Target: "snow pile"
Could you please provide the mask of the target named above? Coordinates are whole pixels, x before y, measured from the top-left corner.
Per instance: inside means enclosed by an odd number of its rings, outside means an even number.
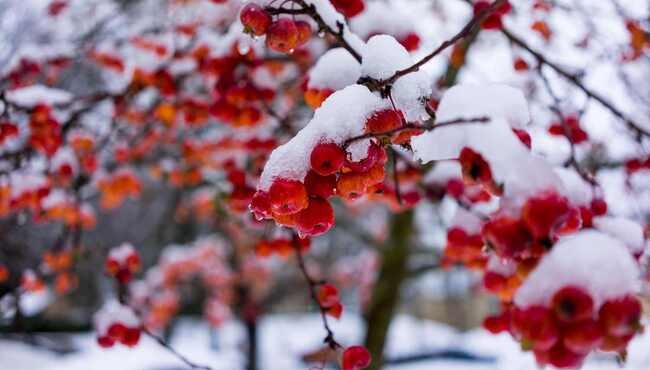
[[[310,168],[310,157],[313,149],[319,142],[329,142],[341,145],[346,139],[363,134],[366,120],[372,112],[389,107],[390,103],[381,99],[369,91],[366,87],[359,85],[351,85],[332,94],[315,113],[310,122],[292,139],[272,152],[261,175],[258,189],[268,191],[274,179],[281,178],[302,181]],[[369,141],[361,140],[347,148],[351,160],[358,161],[366,157]]]
[[[434,184],[445,185],[449,180],[461,178],[461,168],[458,162],[454,161],[442,161],[437,163],[436,163],[434,167],[425,174],[423,181],[427,184]]]
[[[636,293],[639,287],[639,268],[633,257],[622,242],[598,231],[582,231],[571,236],[561,239],[528,277],[515,296],[515,305],[524,308],[535,305],[549,306],[554,294],[559,290],[567,286],[575,286],[585,289],[593,298],[596,309],[606,301],[622,297],[628,294]]]
[[[409,67],[412,63],[411,58],[408,52],[394,37],[387,35],[377,35],[369,39],[362,52],[362,65],[361,67],[362,75],[380,80],[389,78],[397,71]]]
[[[431,96],[432,92],[432,87],[433,81],[431,76],[427,71],[420,70],[404,76],[398,79],[393,85],[391,92],[396,107],[403,112],[407,121],[411,122],[424,120],[430,117],[426,110],[426,103],[425,99]]]
[[[456,212],[452,219],[451,223],[450,228],[459,228],[463,230],[469,234],[480,234],[482,227],[482,221],[476,214],[459,207]]]
[[[511,128],[522,126],[530,120],[527,104],[521,92],[505,85],[494,84],[485,86],[461,85],[449,89],[442,98],[437,113],[437,123],[461,119],[490,118],[486,123],[465,123],[439,128],[415,137],[411,141],[415,158],[423,162],[457,158],[464,147],[468,147],[481,154],[489,163],[495,180],[504,185],[505,194],[509,196],[509,202],[516,206],[529,196],[540,191],[551,189],[562,190],[557,188],[562,184],[553,170],[543,159],[532,154],[513,132]]]
[[[554,168],[555,173],[559,176],[564,186],[564,195],[569,199],[572,204],[579,206],[588,206],[593,198],[593,190],[590,184],[585,181],[576,171],[562,167]]]
[[[338,32],[340,27],[342,28],[343,36],[344,40],[355,50],[360,51],[364,46],[364,41],[351,31],[346,22],[345,17],[336,10],[329,0],[305,0],[305,3],[309,5],[313,5],[317,12],[321,17],[326,25],[336,32]]]
[[[618,217],[604,216],[595,218],[594,218],[593,223],[595,228],[603,232],[622,241],[629,249],[632,254],[639,255],[644,251],[645,241],[643,227],[638,223],[629,219]]]
[[[32,85],[30,86],[24,87],[8,91],[6,95],[9,101],[24,107],[33,107],[38,104],[57,105],[69,104],[73,99],[73,95],[66,91],[41,85]]]
[[[314,66],[309,72],[308,79],[308,88],[314,88],[321,89],[328,88],[335,91],[355,83],[359,78],[361,74],[360,65],[352,55],[346,50],[342,48],[334,48],[322,55]]]
[[[364,12],[350,20],[350,28],[363,39],[367,39],[372,36],[379,33],[385,33],[398,38],[404,37],[413,31],[413,21],[409,15],[402,10],[402,8],[388,2],[375,1],[366,3],[366,7]]]

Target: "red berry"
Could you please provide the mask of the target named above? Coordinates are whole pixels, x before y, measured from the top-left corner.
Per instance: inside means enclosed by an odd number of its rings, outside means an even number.
[[[515,336],[522,341],[522,346],[526,348],[544,351],[548,350],[554,346],[559,340],[560,332],[551,311],[543,306],[532,306],[525,309],[515,308],[512,313],[512,319],[511,323],[513,332]]]
[[[365,6],[363,0],[330,0],[335,9],[341,13],[345,16],[350,18],[355,16],[359,14],[364,10]]]
[[[606,202],[604,199],[600,198],[595,198],[591,201],[590,208],[591,210],[594,215],[599,216],[605,215],[607,212],[608,207]]]
[[[271,202],[269,194],[266,192],[261,191],[257,191],[253,197],[249,206],[255,217],[260,220],[262,219],[271,217]]]
[[[324,283],[326,284],[321,285],[318,292],[318,299],[321,306],[328,308],[334,305],[339,302],[338,289],[334,285],[329,283]]]
[[[312,151],[310,158],[311,168],[320,175],[325,176],[331,175],[337,173],[344,164],[346,155],[344,150],[334,143],[319,143]]]
[[[520,129],[512,128],[513,131],[521,142],[529,149],[531,149],[532,145],[532,140],[530,135],[527,131]]]
[[[354,162],[346,159],[345,165],[353,171],[356,172],[363,173],[367,172],[377,164],[379,163],[384,164],[387,158],[385,150],[380,146],[376,144],[372,143],[368,148],[367,157],[358,162]]]
[[[519,57],[517,57],[514,61],[513,66],[514,70],[520,72],[525,71],[529,69],[529,65],[528,64],[523,58]]]
[[[487,330],[493,334],[497,334],[503,332],[510,331],[510,315],[508,311],[504,311],[504,312],[498,315],[490,316],[484,319],[482,326]]]
[[[312,35],[312,30],[311,26],[308,22],[300,20],[294,22],[298,32],[298,38],[297,45],[300,46],[306,44],[310,39]]]
[[[97,337],[97,344],[103,348],[109,348],[113,346],[115,342],[112,338],[106,335],[107,336],[101,336]]]
[[[249,3],[243,7],[240,14],[240,19],[245,28],[245,32],[260,36],[266,33],[272,21],[270,14],[259,5],[254,3]]]
[[[141,334],[141,332],[139,328],[129,328],[122,339],[121,343],[129,347],[132,347],[136,345],[139,341]]]
[[[508,282],[506,277],[500,274],[491,271],[487,271],[483,277],[483,285],[485,289],[493,293],[497,293],[503,290],[507,287]]]
[[[128,328],[124,325],[120,323],[114,323],[108,328],[107,332],[107,336],[117,341],[122,341],[128,330]]]
[[[284,53],[289,53],[295,49],[298,45],[299,33],[295,23],[291,18],[281,18],[271,23],[267,30],[266,41],[266,45],[272,50]]]
[[[626,296],[619,299],[605,302],[599,312],[599,321],[608,334],[621,337],[636,333],[640,327],[640,321],[642,310],[641,304],[637,298],[632,296]]]
[[[539,196],[528,199],[524,205],[522,211],[522,219],[536,240],[547,241],[552,241],[556,230],[567,220],[570,213],[570,207],[567,199],[554,192],[548,192]]]
[[[326,314],[336,319],[339,319],[341,315],[343,310],[343,305],[339,302],[338,302],[333,305],[327,309]]]
[[[504,258],[518,258],[522,256],[533,241],[532,237],[525,225],[521,220],[508,217],[499,217],[488,221],[483,227],[482,234],[489,247],[493,248],[498,255]]]
[[[552,299],[552,306],[557,318],[561,321],[569,323],[591,319],[594,314],[594,306],[592,298],[584,289],[573,286],[568,286],[556,292]]]
[[[399,42],[407,51],[411,52],[417,50],[420,44],[421,40],[417,33],[412,32],[410,33],[409,33],[404,37],[399,40]]]
[[[404,118],[402,112],[397,110],[391,109],[385,109],[380,111],[374,112],[366,122],[365,127],[366,132],[373,133],[384,133],[399,127],[403,126]]]
[[[592,319],[590,319],[570,325],[563,329],[563,343],[566,348],[575,353],[582,354],[587,354],[592,350],[600,346],[603,341],[603,332],[599,324]]]
[[[281,179],[276,179],[271,186],[269,190],[269,195],[272,212],[279,215],[288,215],[296,213],[304,209],[308,206],[308,198],[305,186],[300,182],[295,180]]]
[[[370,365],[371,359],[370,353],[365,347],[361,346],[351,346],[346,348],[342,356],[342,370],[360,370],[365,368]]]
[[[321,176],[311,169],[306,176],[304,181],[307,191],[310,196],[315,196],[326,199],[335,194],[337,180],[336,175]]]
[[[560,343],[559,343],[551,349],[548,353],[548,363],[558,368],[564,368],[575,369],[581,367],[585,357],[585,355],[575,353],[571,351]]]
[[[318,236],[328,231],[334,225],[334,211],[330,204],[327,200],[320,198],[310,198],[308,207],[297,214],[297,227],[301,235],[310,236]]]

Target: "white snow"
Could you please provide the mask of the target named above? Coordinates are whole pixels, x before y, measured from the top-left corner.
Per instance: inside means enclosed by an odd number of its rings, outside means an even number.
[[[350,28],[363,39],[367,39],[371,36],[376,34],[383,33],[391,35],[397,38],[402,38],[413,31],[413,21],[410,16],[411,14],[405,12],[403,8],[392,2],[374,1],[365,3],[365,10],[359,15],[350,20]]]
[[[412,64],[411,58],[408,52],[394,37],[387,35],[377,35],[370,38],[363,49],[361,70],[363,76],[367,76],[378,80],[390,78],[396,71],[404,69],[408,67]]]
[[[620,239],[630,250],[634,254],[639,254],[643,252],[645,244],[645,241],[643,227],[637,222],[622,217],[602,216],[593,219],[593,224],[595,228],[613,237]]]
[[[334,91],[338,90],[355,83],[359,78],[361,74],[360,65],[348,51],[342,48],[335,48],[328,51],[320,57],[314,66],[309,72],[308,76],[309,78],[308,87],[311,88],[323,89],[328,88]]]
[[[33,107],[38,104],[44,104],[53,105],[66,104],[72,101],[73,95],[66,91],[41,85],[32,85],[25,87],[19,88],[7,91],[7,99],[16,104],[26,107]]]
[[[638,291],[640,285],[638,265],[624,244],[608,235],[598,231],[589,230],[579,232],[561,239],[533,271],[515,294],[515,305],[525,308],[534,305],[548,305],[557,291],[564,287],[571,285],[583,288],[592,296],[596,308],[600,307],[605,301],[618,298]]]
[[[101,310],[96,313],[93,318],[96,332],[100,335],[105,335],[109,327],[114,323],[120,323],[130,328],[138,327],[140,325],[140,321],[133,310],[130,307],[123,305],[116,301],[109,301],[103,306]]]

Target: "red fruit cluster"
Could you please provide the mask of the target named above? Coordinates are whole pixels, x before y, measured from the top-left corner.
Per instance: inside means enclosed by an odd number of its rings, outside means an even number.
[[[295,228],[301,236],[317,236],[326,232],[334,225],[334,214],[333,209],[327,199],[336,194],[348,200],[353,200],[360,197],[374,185],[382,182],[384,178],[384,164],[386,160],[386,153],[382,147],[373,143],[369,146],[367,157],[361,161],[355,162],[349,160],[343,148],[334,143],[322,142],[313,148],[310,158],[311,169],[302,181],[278,178],[273,182],[268,191],[258,191],[252,199],[250,207],[257,219],[272,218],[278,223],[284,226]]]
[[[361,346],[350,346],[344,350],[341,360],[341,370],[361,370],[369,366],[371,362],[371,356],[369,352],[365,347]]]
[[[650,170],[650,156],[645,158],[636,158],[625,161],[625,170],[628,175],[630,175],[636,172],[643,170]]]
[[[110,348],[116,343],[120,343],[128,347],[133,347],[138,344],[141,336],[141,326],[131,327],[119,322],[115,322],[110,325],[105,333],[97,337],[97,341],[100,346],[104,348]]]
[[[461,151],[459,158],[463,179],[466,184],[471,185],[481,185],[486,190],[493,195],[501,195],[503,189],[495,181],[489,164],[481,154],[465,146]]]
[[[105,263],[105,267],[109,275],[113,276],[116,280],[122,284],[126,284],[132,280],[133,274],[139,270],[141,264],[139,255],[135,249],[129,244],[124,244],[115,248],[110,251]]]
[[[567,138],[571,143],[575,144],[579,144],[588,140],[588,136],[587,132],[583,130],[580,126],[578,118],[575,116],[570,116],[565,118],[563,123],[559,122],[554,123],[549,127],[548,131],[551,135],[558,136],[563,136]]]
[[[531,260],[537,260],[550,249],[560,235],[578,230],[582,225],[580,213],[577,208],[573,207],[566,197],[560,195],[553,191],[548,191],[528,199],[523,205],[520,217],[515,217],[507,215],[498,215],[484,224],[482,233],[486,243],[499,257],[518,261]]]
[[[343,307],[340,301],[338,290],[335,286],[329,283],[324,283],[326,284],[321,285],[318,291],[318,301],[321,308],[324,309],[327,315],[331,316],[337,319],[339,319],[343,311]]]
[[[262,7],[253,3],[249,3],[241,9],[240,18],[246,32],[256,36],[266,35],[266,45],[272,50],[284,53],[290,53],[295,49],[305,44],[312,37],[312,29],[309,23],[305,21],[284,17],[273,20],[270,14]]]
[[[559,368],[579,368],[590,351],[598,350],[623,353],[631,339],[641,328],[640,322],[642,310],[639,300],[631,295],[607,301],[598,309],[589,293],[577,286],[566,286],[556,292],[552,299],[549,307],[538,305],[522,308],[517,307],[507,308],[499,315],[487,318],[484,322],[485,328],[494,333],[508,331],[521,343],[523,348],[534,352],[537,362],[542,366],[549,364]]]
[[[505,1],[505,2],[488,15],[484,19],[481,24],[481,28],[491,30],[499,30],[503,28],[502,18],[512,10],[512,7],[509,1]],[[474,3],[473,11],[475,16],[479,15],[487,9],[492,6],[492,2],[488,0],[480,0]]]
[[[330,0],[330,1],[337,11],[341,13],[345,16],[349,18],[354,17],[358,15],[365,9],[365,5],[363,0]]]
[[[61,130],[59,122],[52,116],[50,107],[44,104],[40,104],[35,106],[30,117],[29,125],[30,129],[30,137],[29,141],[30,145],[38,151],[47,156],[50,157],[58,150],[62,142]]]
[[[444,250],[443,261],[443,265],[458,264],[462,264],[472,269],[483,269],[487,262],[487,256],[484,252],[484,243],[481,233],[471,234],[459,227],[452,227],[447,232],[447,242]]]

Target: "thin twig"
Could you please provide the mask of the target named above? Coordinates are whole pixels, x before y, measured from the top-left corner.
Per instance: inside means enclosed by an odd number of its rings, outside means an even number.
[[[299,268],[309,287],[310,295],[313,302],[318,305],[323,325],[326,332],[326,336],[323,341],[325,343],[333,350],[343,347],[334,339],[334,334],[328,323],[327,314],[327,308],[322,306],[318,298],[317,287],[324,284],[324,282],[319,282],[312,278],[307,270],[306,266],[298,240],[298,236],[294,234],[292,243],[296,256]]]
[[[143,333],[157,342],[161,346],[180,360],[188,366],[193,369],[206,370],[213,370],[211,366],[197,364],[188,359],[187,357],[180,353],[169,344],[166,340],[150,331],[145,327],[141,328]]]

